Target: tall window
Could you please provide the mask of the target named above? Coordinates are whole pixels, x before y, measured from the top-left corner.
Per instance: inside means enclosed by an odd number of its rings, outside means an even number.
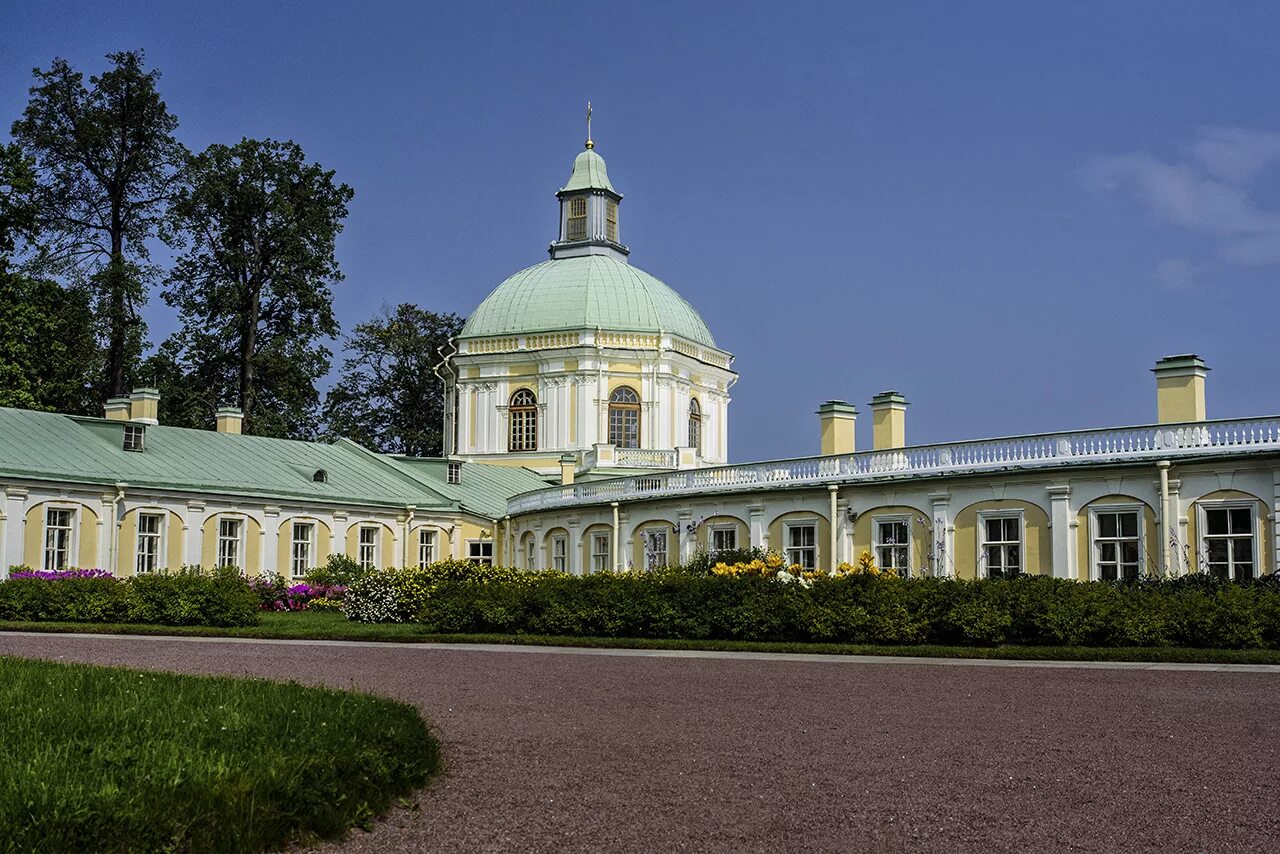
[[[592,572],[604,572],[610,569],[611,561],[611,552],[610,535],[606,533],[594,533],[591,540]]]
[[[243,520],[236,518],[220,518],[218,525],[217,563],[218,567],[238,567],[242,566],[241,557],[241,547],[243,531]]]
[[[713,554],[737,549],[737,528],[733,525],[714,527],[710,529],[711,541],[711,550]]]
[[[566,239],[572,241],[585,240],[587,236],[587,197],[579,196],[570,199],[567,221]]]
[[[1252,506],[1234,506],[1236,507],[1205,508],[1203,512],[1203,551],[1207,573],[1220,578],[1242,580],[1254,577],[1254,512]]]
[[[361,526],[359,532],[357,559],[361,568],[371,570],[377,568],[378,560],[380,528],[376,526]]]
[[[787,564],[792,565],[798,564],[805,570],[816,568],[816,525],[810,522],[787,524],[785,531],[785,549]]]
[[[525,548],[526,554],[526,569],[531,570],[536,570],[536,543],[534,538],[531,536],[527,539]]]
[[[567,538],[560,536],[552,538],[552,567],[555,571],[562,572],[568,572],[567,542]]]
[[[75,510],[68,508],[47,508],[45,515],[45,528],[44,569],[50,571],[58,571],[68,568],[72,560],[74,533]]]
[[[702,422],[700,404],[696,398],[691,398],[689,403],[688,420],[688,445],[701,454]]]
[[[613,390],[609,400],[609,442],[619,448],[640,448],[640,430],[639,426],[640,400],[635,391],[626,385]]]
[[[909,527],[907,519],[876,519],[874,524],[875,546],[875,553],[878,566],[883,570],[892,571],[903,577],[907,577],[910,573],[909,558]]]
[[[647,570],[655,570],[666,566],[668,557],[667,545],[668,541],[668,532],[664,529],[651,530],[644,531],[643,540],[645,566]]]
[[[294,577],[301,577],[314,567],[314,552],[315,524],[310,522],[294,522],[292,527],[291,558],[291,572]]]
[[[1014,577],[1024,570],[1022,560],[1021,527],[1021,518],[1015,514],[1010,516],[990,516],[982,518],[982,531],[984,539],[982,546],[982,558],[985,562],[988,578]]]
[[[468,542],[468,560],[478,564],[489,565],[493,565],[493,551],[494,545],[492,540],[476,540]]]
[[[536,398],[530,390],[522,389],[515,392],[510,399],[509,414],[509,451],[533,451],[537,449],[537,409]]]
[[[136,574],[145,574],[155,572],[159,567],[161,548],[162,528],[165,516],[157,513],[142,513],[138,515],[135,569]]]
[[[616,243],[618,240],[618,206],[616,201],[610,199],[606,201],[606,235],[607,239]]]
[[[1140,553],[1139,512],[1135,510],[1100,509],[1094,510],[1094,554],[1098,578],[1103,580],[1136,579],[1140,573]]]
[[[424,528],[420,530],[418,541],[418,566],[423,567],[428,566],[436,561],[436,531]]]

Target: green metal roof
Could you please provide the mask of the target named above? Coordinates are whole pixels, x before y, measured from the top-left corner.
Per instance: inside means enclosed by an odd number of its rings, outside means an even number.
[[[464,463],[464,487],[445,488],[444,460],[421,460],[440,469],[438,489],[435,477],[424,477],[416,461],[376,453],[344,438],[333,443],[309,442],[155,425],[146,426],[143,452],[123,451],[124,422],[0,407],[0,476],[27,479],[148,488],[198,493],[343,504],[461,510],[493,518],[504,513],[507,496],[547,484],[531,471],[476,463]],[[325,483],[313,480],[318,469],[326,473]]]
[[[553,259],[516,272],[491,292],[468,318],[459,336],[463,338],[518,334],[582,328],[635,332],[669,332],[714,348],[715,342],[704,320],[690,304],[659,279],[610,255],[590,255],[580,257]]]
[[[550,485],[549,479],[523,467],[466,462],[461,464],[460,484],[448,484],[447,479],[448,460],[431,458],[393,457],[394,462],[432,490],[487,518],[499,518],[506,514],[507,499],[517,494]]]
[[[561,193],[587,189],[602,189],[621,197],[610,183],[604,159],[592,149],[587,149],[577,155],[574,161],[572,173],[566,185],[561,189]]]

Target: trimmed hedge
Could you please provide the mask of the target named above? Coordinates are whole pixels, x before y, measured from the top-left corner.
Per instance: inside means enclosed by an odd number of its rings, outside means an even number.
[[[243,577],[226,573],[213,576],[189,574],[147,575],[121,580],[109,577],[75,577],[52,580],[37,578],[13,578],[0,582],[0,620],[106,623],[130,623],[184,626],[238,626],[257,625],[260,601]]]
[[[970,581],[926,578],[906,580],[860,576],[814,579],[812,585],[783,584],[771,578],[703,576],[675,573],[535,577],[518,583],[441,580],[420,605],[417,616],[425,631],[436,633],[517,633],[566,636],[833,642],[875,644],[1023,644],[1077,646],[1179,646],[1237,648],[1280,648],[1280,583],[1271,578],[1251,583],[1220,582],[1203,576],[1135,583],[1080,582],[1042,577]]]

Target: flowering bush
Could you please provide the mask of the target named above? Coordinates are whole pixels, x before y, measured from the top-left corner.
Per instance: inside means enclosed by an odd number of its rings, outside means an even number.
[[[436,587],[441,583],[458,582],[473,584],[527,584],[543,578],[568,576],[552,571],[528,572],[509,567],[484,565],[464,560],[450,559],[436,562],[426,566],[387,570],[369,574],[355,581],[346,592],[345,611],[349,619],[362,622],[407,622],[414,619]]]
[[[345,596],[347,588],[341,585],[327,585],[304,582],[287,585],[283,577],[278,574],[274,576],[264,576],[248,580],[248,585],[258,597],[260,609],[271,611],[299,611],[308,609],[312,601],[321,598],[340,600]]]
[[[339,612],[343,610],[344,604],[342,601],[323,597],[319,597],[311,600],[307,605],[306,610],[314,612]]]
[[[23,567],[19,568],[12,568],[9,577],[15,579],[63,580],[73,578],[115,578],[110,572],[102,569],[72,569],[56,571],[35,570]]]

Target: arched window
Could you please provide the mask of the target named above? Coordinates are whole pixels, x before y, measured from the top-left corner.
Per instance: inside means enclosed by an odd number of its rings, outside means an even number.
[[[535,451],[537,447],[537,409],[536,398],[530,390],[522,389],[515,392],[510,399],[509,414],[509,451]]]
[[[701,454],[702,422],[700,404],[696,398],[690,398],[688,414],[688,445],[694,449],[697,453]]]
[[[587,199],[581,195],[570,199],[567,217],[566,239],[572,241],[585,240],[587,236]]]
[[[609,442],[619,448],[640,448],[640,428],[639,424],[640,400],[635,391],[628,386],[620,386],[612,392],[609,399]]]

